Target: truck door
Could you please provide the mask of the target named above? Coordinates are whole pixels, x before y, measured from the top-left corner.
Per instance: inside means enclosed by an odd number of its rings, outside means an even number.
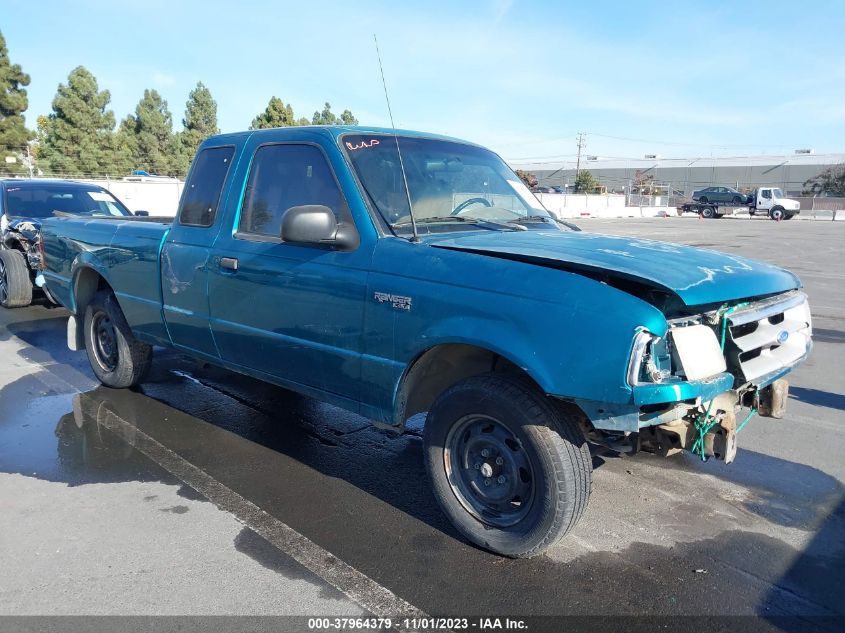
[[[227,145],[218,147],[205,147],[198,153],[188,177],[174,224],[163,245],[161,255],[161,276],[163,315],[172,343],[176,347],[209,356],[218,357],[209,323],[207,292],[207,269],[211,246],[219,230],[217,209],[221,206],[227,177],[235,154],[235,146]]]
[[[756,206],[756,210],[770,210],[774,204],[772,190],[771,188],[760,188],[758,191]]]
[[[372,249],[362,246],[350,251],[340,251],[322,246],[285,243],[280,238],[282,216],[288,208],[303,205],[325,205],[334,211],[338,222],[353,222],[347,204],[324,149],[315,144],[284,142],[256,146],[246,179],[246,186],[235,215],[232,231],[223,230],[215,244],[209,278],[209,295],[212,330],[223,360],[282,381],[307,386],[354,400],[358,400],[366,281]]]

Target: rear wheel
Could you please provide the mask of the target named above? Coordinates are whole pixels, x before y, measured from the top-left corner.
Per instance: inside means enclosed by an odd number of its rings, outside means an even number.
[[[733,203],[736,204],[740,204],[741,202],[741,198],[738,196],[734,196],[732,200]]]
[[[136,340],[113,293],[108,290],[102,290],[97,292],[86,308],[84,319],[85,346],[92,369],[98,380],[104,385],[115,388],[122,388],[136,385],[142,381],[148,372],[151,364],[152,352],[151,346]]]
[[[703,203],[707,203],[709,201],[707,197],[706,196],[702,196],[699,198],[699,202]]]
[[[587,444],[576,417],[522,380],[495,375],[483,375],[465,379],[444,392],[432,406],[424,429],[425,461],[436,498],[444,512],[463,535],[477,545],[508,557],[530,557],[541,553],[574,527],[586,508],[591,488],[592,464]]]
[[[3,249],[0,253],[0,305],[6,308],[24,307],[31,304],[33,290],[28,267],[24,255],[17,250]]]
[[[702,217],[707,219],[711,219],[715,217],[716,213],[713,207],[703,207],[700,212]]]

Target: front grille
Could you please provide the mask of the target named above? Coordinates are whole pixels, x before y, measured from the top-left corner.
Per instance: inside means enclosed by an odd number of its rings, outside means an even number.
[[[759,380],[793,366],[807,354],[811,344],[812,328],[811,317],[806,295],[802,292],[795,291],[753,303],[728,314],[728,338],[726,349],[728,363],[734,371],[740,384]]]

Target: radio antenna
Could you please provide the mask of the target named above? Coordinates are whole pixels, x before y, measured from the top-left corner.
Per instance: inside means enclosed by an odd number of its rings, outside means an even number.
[[[399,141],[394,122],[385,79],[383,69],[377,38],[375,32],[373,35],[385,97],[394,138],[400,165],[400,169],[402,176],[407,200],[409,207],[409,212],[411,221],[412,233],[411,242],[420,242],[415,218],[405,169],[400,147]]]

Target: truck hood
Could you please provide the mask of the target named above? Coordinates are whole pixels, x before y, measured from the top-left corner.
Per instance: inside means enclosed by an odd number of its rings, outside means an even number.
[[[425,240],[433,247],[503,258],[595,276],[632,281],[674,293],[689,307],[784,292],[801,286],[799,279],[790,272],[769,264],[710,250],[644,239],[603,235],[583,232],[530,230],[517,232],[496,232],[451,234],[447,237],[432,237]]]

